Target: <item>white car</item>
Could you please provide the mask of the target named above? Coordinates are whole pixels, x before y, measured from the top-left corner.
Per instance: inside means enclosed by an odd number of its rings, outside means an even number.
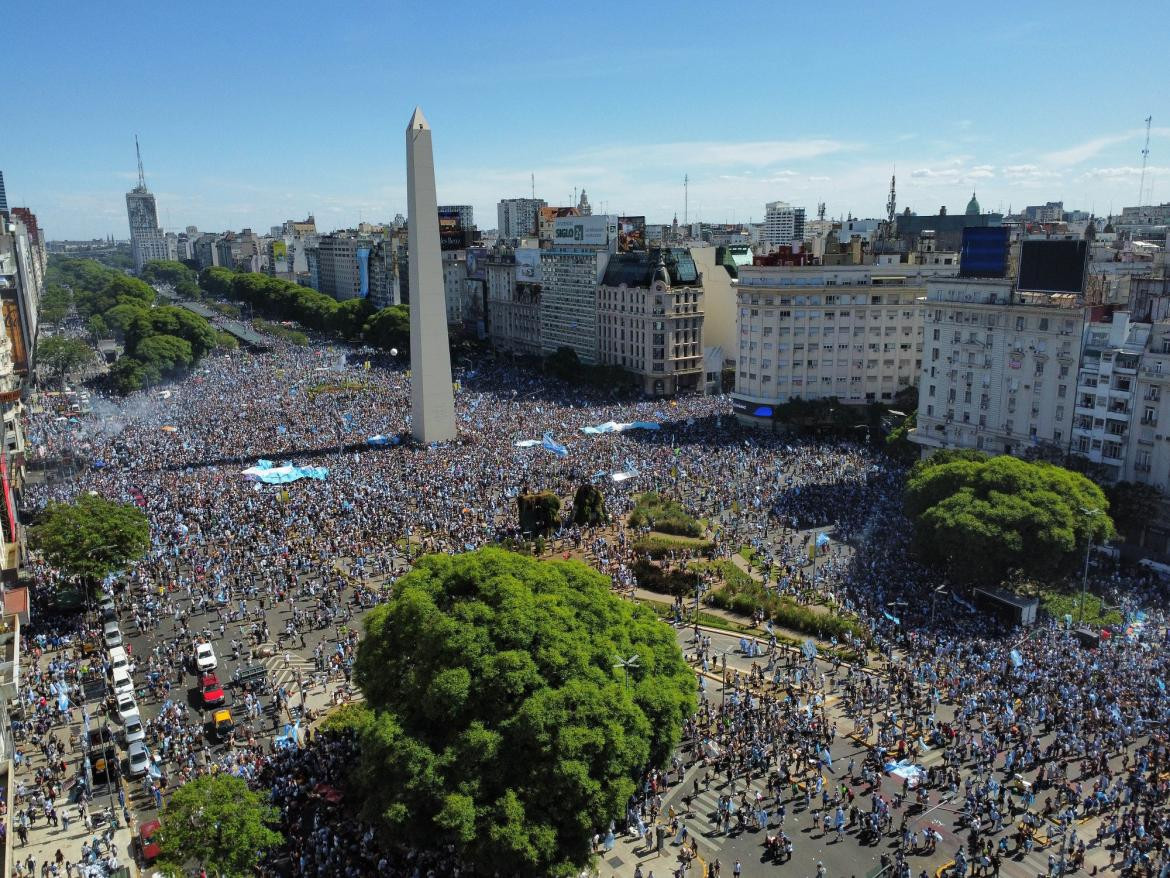
[[[112,595],[107,592],[103,592],[98,599],[98,608],[101,613],[107,610],[115,611],[116,609],[115,601]]]
[[[123,638],[117,621],[113,620],[105,623],[103,630],[103,638],[107,649],[122,646],[123,642]]]
[[[139,712],[138,707],[132,693],[125,693],[117,697],[116,713],[120,721],[124,724],[131,715],[137,717]]]
[[[130,745],[127,752],[127,757],[129,772],[130,777],[139,777],[147,773],[150,762],[150,758],[145,746],[140,740]]]
[[[145,741],[145,730],[139,713],[134,712],[126,715],[123,719],[124,726],[123,731],[123,736],[125,744],[128,749],[133,743]]]
[[[200,674],[217,669],[218,661],[211,644],[206,642],[196,643],[195,650],[195,663],[196,669]]]
[[[113,673],[113,687],[115,695],[119,697],[126,695],[132,695],[134,690],[134,684],[129,672],[126,668],[116,668]]]

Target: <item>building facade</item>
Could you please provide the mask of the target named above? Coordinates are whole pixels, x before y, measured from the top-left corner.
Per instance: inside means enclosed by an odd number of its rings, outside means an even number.
[[[1077,372],[1084,317],[1076,295],[1017,292],[1008,279],[941,278],[930,281],[924,306],[925,337],[919,391],[918,422],[909,437],[925,449],[964,448],[1022,455],[1029,449],[1049,448],[1056,454],[1069,448],[1077,390]]]
[[[541,344],[543,354],[551,354],[563,347],[573,349],[582,363],[593,364],[597,363],[597,288],[617,244],[617,217],[600,215],[588,217],[558,217],[552,232],[554,244],[541,251]]]
[[[126,201],[131,243],[131,250],[136,271],[140,271],[147,261],[166,259],[168,254],[165,237],[158,225],[155,198],[146,188],[143,182],[126,194]]]
[[[955,269],[903,265],[837,266],[741,266],[737,289],[737,335],[733,408],[742,422],[760,425],[770,422],[772,406],[798,399],[813,400],[834,398],[849,404],[891,402],[897,393],[915,384],[923,364],[922,299],[932,278]]]
[[[803,240],[805,233],[805,209],[782,201],[775,201],[765,204],[765,218],[762,236],[762,242],[768,249],[790,245],[795,241]]]
[[[622,367],[638,377],[644,395],[658,397],[699,390],[703,382],[703,299],[702,278],[690,253],[684,247],[614,254],[609,260],[597,292],[597,363]]]
[[[541,332],[541,298],[540,253],[536,250],[517,250],[505,245],[498,245],[486,256],[485,267],[489,337],[495,349],[523,356],[538,356],[542,353]]]
[[[473,207],[470,205],[439,205],[437,209],[439,217],[456,217],[461,228],[465,230],[470,230],[474,228]]]
[[[499,239],[508,242],[524,238],[537,237],[539,233],[540,210],[548,205],[543,199],[529,198],[502,199],[497,205],[497,234]]]

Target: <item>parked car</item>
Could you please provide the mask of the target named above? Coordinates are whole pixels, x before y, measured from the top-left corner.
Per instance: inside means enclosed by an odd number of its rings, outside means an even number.
[[[124,695],[133,695],[134,687],[133,681],[128,670],[124,668],[119,668],[114,670],[113,675],[113,687],[116,698]]]
[[[213,727],[216,738],[221,741],[225,741],[231,735],[234,728],[234,720],[229,709],[224,709],[216,710],[213,716]]]
[[[196,670],[200,673],[204,673],[215,670],[219,664],[213,648],[211,644],[206,642],[200,642],[195,645],[194,657]]]
[[[204,706],[214,706],[222,704],[225,700],[225,693],[215,673],[207,673],[202,676],[201,681],[201,687],[202,699]]]
[[[154,819],[140,825],[137,840],[138,850],[144,864],[148,865],[158,858],[161,851],[158,842],[153,839],[161,827],[160,820]]]
[[[106,621],[103,628],[103,639],[107,649],[123,646],[123,638],[117,620]]]
[[[116,709],[116,713],[119,720],[124,726],[129,715],[139,715],[138,707],[132,693],[125,693],[117,696]]]
[[[136,712],[127,714],[123,721],[123,737],[125,745],[128,747],[134,743],[144,741],[145,737],[145,730],[139,713]]]
[[[130,745],[127,752],[128,770],[129,777],[139,777],[147,773],[150,762],[150,757],[143,742],[139,741]]]

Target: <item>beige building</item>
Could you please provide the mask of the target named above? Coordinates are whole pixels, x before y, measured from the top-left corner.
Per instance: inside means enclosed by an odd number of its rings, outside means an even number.
[[[540,255],[538,250],[517,250],[500,244],[489,253],[486,262],[489,337],[494,348],[519,355],[536,356],[541,355],[541,300]]]
[[[940,278],[930,281],[924,306],[925,337],[919,392],[918,422],[910,437],[927,451],[939,448],[970,448],[995,453],[1023,454],[1029,448],[1047,446],[1060,453],[1069,447],[1074,409],[1083,315],[1075,295],[1019,292],[1005,279]]]
[[[639,377],[643,394],[650,396],[668,396],[701,389],[703,379],[703,339],[704,309],[703,280],[689,252],[684,247],[616,254],[611,256],[597,291],[597,363],[620,366]]]
[[[955,268],[902,265],[813,266],[741,266],[737,289],[736,375],[733,405],[738,418],[747,423],[770,424],[771,407],[797,398],[809,400],[836,398],[845,403],[891,402],[897,393],[917,382],[923,359],[922,302],[930,279],[954,272]]]

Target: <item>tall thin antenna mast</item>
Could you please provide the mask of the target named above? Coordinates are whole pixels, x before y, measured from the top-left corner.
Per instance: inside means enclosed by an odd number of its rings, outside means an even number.
[[[535,191],[534,176],[534,172],[530,174],[531,190],[531,196],[534,201],[535,199]]]
[[[143,166],[137,134],[135,136],[135,142],[137,159],[138,173],[138,186],[141,190],[146,188],[145,183]]]
[[[684,225],[689,225],[689,175],[684,173]]]
[[[1145,144],[1142,153],[1142,165],[1138,204],[1139,208],[1144,202],[1142,201],[1144,190],[1144,182],[1146,174],[1147,165],[1149,150],[1149,145],[1152,115],[1146,118],[1146,133]]]

